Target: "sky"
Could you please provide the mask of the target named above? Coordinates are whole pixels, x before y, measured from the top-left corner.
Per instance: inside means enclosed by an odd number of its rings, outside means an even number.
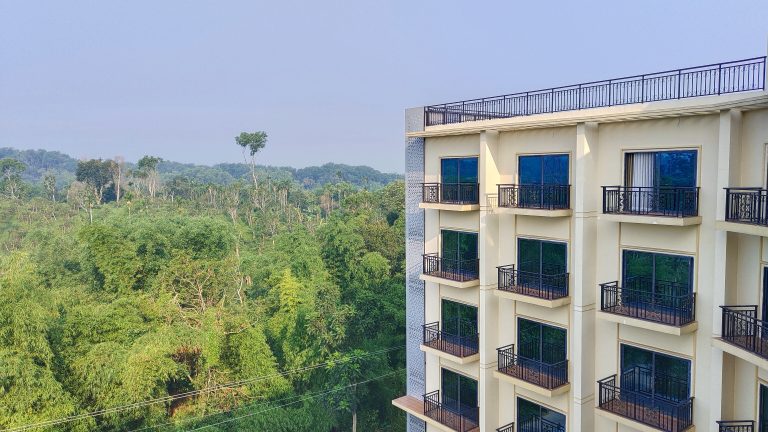
[[[242,131],[266,130],[270,140],[258,159],[262,164],[301,167],[332,162],[370,166],[388,172],[404,171],[404,112],[405,108],[766,55],[768,40],[768,1],[651,0],[547,1],[358,0],[354,1],[119,0],[79,1],[0,0],[0,147],[58,150],[79,158],[109,158],[119,155],[134,161],[146,154],[182,162],[205,164],[243,161],[233,138]]]

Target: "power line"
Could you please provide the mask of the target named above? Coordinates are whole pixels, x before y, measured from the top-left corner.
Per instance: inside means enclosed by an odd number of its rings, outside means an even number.
[[[222,384],[207,388],[138,402],[121,406],[113,407],[82,414],[45,421],[27,425],[0,430],[0,432],[19,432],[79,421],[128,410],[176,400],[240,386],[251,383],[312,370],[333,364],[339,360],[330,360],[325,362],[304,367],[246,379],[234,382]],[[385,353],[405,348],[402,346],[397,346],[366,353],[356,356],[348,357],[348,359],[358,359]]]
[[[217,412],[203,415],[198,417],[193,417],[181,420],[181,424],[193,421],[199,421],[205,418],[247,409],[266,405],[272,403],[277,403],[292,399],[307,398],[311,398],[338,391],[357,385],[366,383],[405,371],[405,368],[394,371],[363,381],[349,385],[344,387],[336,388],[330,390],[307,395],[295,395],[271,401],[260,402],[247,405],[227,411],[227,410]],[[178,426],[178,422],[171,421],[165,423],[154,425],[132,430],[131,432],[140,432],[165,426],[172,425]],[[274,409],[298,403],[307,399],[301,399],[295,401],[274,407],[267,410]],[[259,413],[253,413],[248,415],[234,418],[227,421],[231,421]],[[206,425],[205,427],[216,425],[221,423]]]
[[[228,419],[218,422],[188,430],[187,432],[191,432],[201,430],[210,427],[220,425],[245,418],[254,416],[262,413],[281,408],[328,394],[340,391],[352,387],[363,384],[405,371],[405,369],[399,369],[399,370],[391,372],[366,380],[355,383],[342,387],[337,388],[322,392],[318,392],[313,394],[305,395],[302,399],[273,407],[252,413]]]

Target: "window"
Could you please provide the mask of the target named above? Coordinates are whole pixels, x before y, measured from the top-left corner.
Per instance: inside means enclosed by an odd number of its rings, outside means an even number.
[[[517,430],[520,432],[537,432],[541,431],[554,432],[565,431],[566,420],[565,416],[560,413],[539,405],[533,402],[517,397]]]
[[[659,296],[683,296],[692,292],[693,267],[693,257],[637,251],[631,250],[623,250],[623,285],[625,289],[636,290]]]
[[[475,260],[478,256],[478,244],[477,233],[466,232],[447,230],[441,230],[442,241],[441,250],[443,258],[447,260]]]
[[[768,267],[763,267],[763,279],[762,296],[761,307],[762,305],[761,318],[764,321],[768,321]]]
[[[449,335],[464,337],[470,337],[477,334],[477,307],[443,299],[441,303],[441,317],[442,321],[441,326],[443,332]]]
[[[561,274],[566,272],[566,243],[545,241],[532,239],[518,238],[518,259],[517,261],[518,269],[522,272],[528,272],[537,274],[554,275]]]
[[[675,401],[686,400],[690,395],[690,375],[691,365],[689,360],[647,350],[629,345],[621,344],[621,386],[626,389],[646,394],[651,397],[655,397]]]
[[[476,420],[478,415],[477,409],[478,405],[477,393],[478,389],[477,381],[446,369],[441,369],[441,383],[442,401],[444,408],[453,411],[471,419]]]
[[[519,184],[524,185],[569,185],[569,155],[557,154],[559,155],[541,155],[519,156]]]
[[[655,188],[664,187],[696,187],[697,152],[693,150],[683,151],[643,152],[626,153],[625,172],[625,185],[631,187]]]
[[[475,157],[471,158],[447,158],[441,159],[441,174],[442,202],[474,202],[478,202],[478,159]]]
[[[518,355],[526,359],[547,364],[555,364],[563,361],[567,359],[567,334],[566,330],[522,318],[518,318],[518,332],[517,343]]]
[[[535,155],[533,156],[519,156],[519,179],[518,206],[522,208],[537,208],[548,209],[569,207],[569,155]]]

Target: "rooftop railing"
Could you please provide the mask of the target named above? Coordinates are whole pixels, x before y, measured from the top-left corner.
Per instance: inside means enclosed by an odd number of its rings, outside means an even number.
[[[432,126],[483,120],[488,120],[566,111],[705,96],[760,90],[765,90],[765,78],[766,56],[747,59],[626,77],[491,97],[428,106],[424,108],[426,126]]]

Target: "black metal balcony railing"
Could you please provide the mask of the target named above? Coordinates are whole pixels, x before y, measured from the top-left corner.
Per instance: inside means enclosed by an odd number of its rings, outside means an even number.
[[[427,203],[458,204],[479,204],[479,184],[475,183],[422,183],[422,202]]]
[[[497,349],[498,359],[498,370],[502,373],[550,390],[560,387],[568,383],[568,360],[565,360],[553,363],[548,363],[536,360],[526,358],[515,353],[515,346],[512,344]],[[519,426],[523,424],[518,422]]]
[[[718,427],[718,432],[754,432],[754,421],[750,420],[744,420],[742,421],[717,421]]]
[[[699,187],[638,187],[616,186],[603,186],[603,214],[621,214],[678,217],[690,217],[698,215],[699,199]]]
[[[722,312],[722,326],[721,331],[722,339],[732,344],[742,348],[764,358],[768,358],[768,322],[761,320],[757,318],[757,306],[753,305],[746,306],[721,306]]]
[[[422,326],[423,330],[423,344],[428,347],[438,350],[457,357],[467,357],[479,353],[479,334],[475,332],[468,335],[458,335],[450,334],[440,330],[440,326],[439,322],[433,322]]]
[[[768,226],[768,190],[760,188],[726,188],[726,198],[725,221],[759,225]]]
[[[546,184],[498,184],[498,207],[554,210],[559,209],[570,209],[570,185]]]
[[[440,391],[434,391],[423,396],[424,406],[424,414],[438,422],[458,432],[468,432],[478,430],[479,426],[479,411],[477,407],[465,407],[455,403],[445,403],[441,402]]]
[[[655,281],[656,286],[655,292],[651,292],[651,284],[655,282],[648,278],[635,277],[625,280],[623,288],[618,286],[618,281],[600,284],[601,292],[601,311],[651,321],[674,326],[682,326],[695,321],[695,293],[689,292],[688,285],[673,282]]]
[[[612,106],[761,90],[765,90],[765,56],[742,60],[626,77],[533,91],[442,104],[425,107],[425,126],[432,126],[464,122],[495,119]]]
[[[642,368],[634,368],[622,373],[620,379],[616,374],[598,381],[599,389],[599,408],[667,432],[681,432],[692,425],[693,415],[693,398],[687,397],[678,400],[674,398],[661,396],[650,391],[657,384],[670,386],[667,382],[670,376],[659,377],[651,375],[646,371],[640,379],[634,377]],[[672,379],[671,384],[676,382]]]
[[[523,419],[518,420],[518,428],[517,432],[565,432],[565,427],[535,415],[531,415]]]
[[[551,300],[567,297],[569,294],[568,288],[569,284],[569,273],[549,274],[543,274],[532,272],[526,272],[515,269],[515,265],[498,266],[498,289],[504,291],[542,299]]]
[[[515,432],[515,426],[514,422],[507,424],[500,427],[496,429],[496,432]]]
[[[479,278],[479,259],[451,259],[441,258],[437,253],[423,254],[423,274],[449,280],[460,282],[475,280]]]

